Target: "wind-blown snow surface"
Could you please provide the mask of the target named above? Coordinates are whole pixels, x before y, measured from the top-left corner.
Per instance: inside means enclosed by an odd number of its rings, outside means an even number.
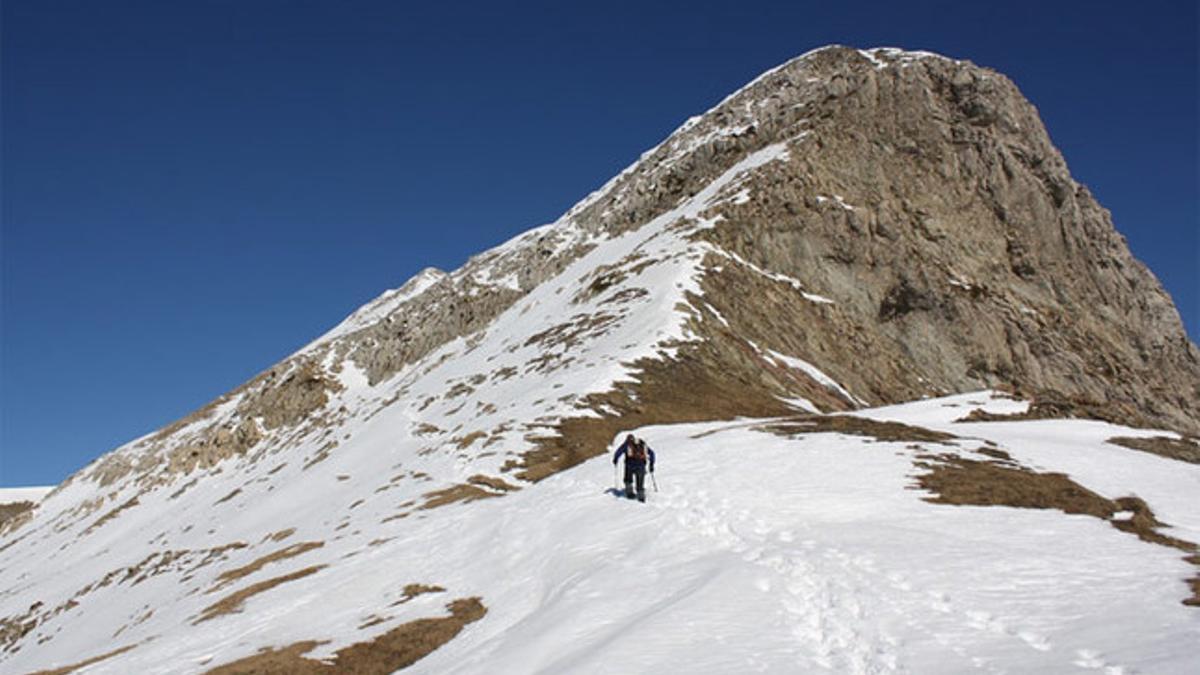
[[[106,595],[77,608],[51,651],[24,650],[0,664],[9,673],[64,663],[130,643],[139,647],[93,665],[87,672],[191,672],[251,654],[261,645],[285,645],[308,639],[331,640],[309,656],[322,656],[416,618],[439,615],[450,598],[480,595],[489,612],[411,670],[418,673],[706,673],[763,672],[1057,673],[1104,668],[1110,673],[1195,673],[1200,666],[1200,612],[1183,606],[1184,579],[1195,572],[1176,550],[1146,543],[1095,518],[1052,511],[931,504],[914,484],[914,455],[930,451],[970,455],[988,438],[1026,464],[1064,472],[1107,497],[1138,493],[1181,538],[1200,539],[1200,467],[1104,444],[1106,437],[1147,433],[1075,420],[968,424],[952,422],[975,407],[998,411],[1015,404],[982,392],[867,411],[863,415],[943,428],[968,439],[949,445],[881,442],[825,432],[790,439],[765,432],[755,420],[639,429],[658,453],[658,489],[643,506],[614,495],[612,465],[602,456],[503,498],[444,507],[383,524],[375,514],[355,519],[353,527],[372,531],[337,537],[328,507],[306,502],[304,483],[278,485],[297,494],[269,503],[294,505],[293,513],[256,512],[255,503],[224,502],[192,536],[196,544],[260,536],[262,522],[292,522],[300,529],[291,541],[327,539],[325,547],[272,564],[240,585],[324,563],[332,567],[248,599],[244,611],[191,626],[198,612],[223,594],[205,595],[213,574],[202,569],[184,586],[172,575],[102,588]],[[39,596],[68,595],[81,585],[80,568],[49,560],[38,583]],[[98,546],[156,548],[145,523],[124,524],[118,519]],[[437,584],[447,589],[389,609],[407,583]],[[3,600],[6,611],[32,599],[11,592]],[[112,637],[113,631],[151,610],[154,615]],[[374,615],[388,620],[366,630],[357,628]],[[364,547],[364,538],[388,541]],[[63,631],[52,623],[37,630]]]

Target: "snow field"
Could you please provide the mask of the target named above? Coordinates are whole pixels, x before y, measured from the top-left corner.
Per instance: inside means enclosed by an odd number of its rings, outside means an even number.
[[[88,667],[88,673],[196,672],[249,655],[264,645],[284,646],[303,640],[330,640],[309,655],[318,658],[417,618],[442,615],[447,601],[479,595],[489,614],[410,669],[417,673],[724,673],[735,672],[930,673],[1197,672],[1200,613],[1179,603],[1194,568],[1181,561],[1181,552],[1141,541],[1095,518],[1050,511],[929,504],[914,486],[914,455],[928,451],[973,454],[977,440],[924,448],[828,433],[786,438],[757,430],[758,421],[662,426],[637,430],[658,452],[658,490],[642,505],[613,494],[614,467],[602,456],[502,498],[413,512],[408,518],[382,523],[397,503],[429,488],[404,483],[347,511],[340,503],[372,491],[397,457],[414,458],[416,445],[399,449],[378,416],[358,432],[355,455],[333,455],[310,473],[290,465],[272,476],[271,498],[254,490],[209,508],[230,489],[233,473],[207,478],[188,495],[206,517],[170,510],[164,490],[144,496],[143,513],[172,514],[165,519],[119,518],[82,543],[49,556],[36,595],[51,606],[123,559],[119,550],[146,541],[142,551],[260,541],[264,534],[293,523],[299,531],[284,542],[232,553],[226,565],[203,567],[191,582],[166,573],[136,585],[115,583],[42,629],[55,634],[53,654],[27,649],[7,660],[5,669],[22,672],[97,654],[96,644],[140,647]],[[1154,486],[1169,473],[1195,481],[1199,468],[1105,445],[1094,430],[1075,450],[1100,452],[1108,472],[1135,487],[1167,523],[1172,485]],[[868,411],[864,415],[932,425],[980,406],[996,412],[1017,404],[982,393]],[[226,594],[256,582],[323,564],[317,572],[247,599],[242,611],[193,625],[197,612]],[[302,540],[325,542],[322,548],[276,563],[218,592],[208,594],[217,573]],[[1001,449],[1044,470],[1069,470],[1072,454],[1015,442]],[[959,435],[999,434],[1023,440],[1044,422],[961,424],[942,422]],[[446,589],[394,606],[409,583],[435,584]],[[3,599],[6,611],[30,604],[28,577]],[[453,459],[435,454],[415,465],[449,474]],[[1196,506],[1180,500],[1173,515],[1196,517]],[[116,626],[144,619],[110,638]],[[1096,423],[1056,421],[1075,429]],[[386,621],[360,629],[375,616]]]
[[[912,486],[912,452],[901,445],[826,434],[791,441],[738,426],[699,440],[690,437],[722,425],[688,425],[643,430],[660,455],[661,488],[644,506],[606,494],[612,475],[605,459],[594,460],[490,507],[463,507],[462,531],[489,532],[492,553],[477,572],[465,571],[464,583],[480,573],[489,616],[416,666],[413,672],[636,673],[644,672],[1059,673],[1094,667],[1109,673],[1194,672],[1200,659],[1192,648],[1200,634],[1196,611],[1180,605],[1191,570],[1174,550],[1147,544],[1094,518],[1051,511],[928,504]],[[484,541],[464,542],[466,551],[489,549]]]

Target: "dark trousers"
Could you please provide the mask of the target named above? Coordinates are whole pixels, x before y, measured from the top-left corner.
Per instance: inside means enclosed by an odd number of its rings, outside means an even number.
[[[634,497],[633,485],[636,479],[636,495],[639,499],[644,501],[645,495],[644,481],[646,468],[644,464],[633,464],[627,461],[625,465],[624,480],[626,496],[630,498]]]

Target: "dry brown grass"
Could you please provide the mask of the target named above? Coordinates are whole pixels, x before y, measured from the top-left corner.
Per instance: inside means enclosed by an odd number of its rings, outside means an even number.
[[[88,527],[82,534],[86,535],[102,526],[106,523],[114,519],[122,512],[139,504],[137,496],[134,497],[108,512]]]
[[[602,417],[571,418],[560,421],[553,436],[531,437],[535,447],[504,467],[504,471],[515,471],[519,479],[536,482],[609,450],[609,445],[620,432],[654,424],[701,422],[732,419],[738,417],[782,417],[795,412],[762,385],[759,365],[755,358],[728,340],[715,339],[682,347],[676,358],[664,360],[642,359],[633,364],[639,373],[637,381],[619,381],[611,392],[587,396],[585,401],[592,409],[606,411]],[[742,360],[741,367],[720,366],[727,359]]]
[[[402,597],[391,605],[393,607],[403,604],[421,595],[425,594],[445,592],[446,589],[435,585],[428,585],[413,583],[405,586]]]
[[[65,675],[79,669],[95,664],[126,652],[134,648],[137,645],[128,645],[74,664],[54,669],[37,671],[30,675]]]
[[[488,434],[482,431],[475,431],[462,436],[450,440],[458,449],[462,450],[467,448],[477,441],[486,438]]]
[[[0,504],[0,528],[10,521],[15,521],[15,519],[28,512],[32,511],[35,505],[33,502],[26,501]]]
[[[794,417],[785,421],[766,424],[754,428],[787,437],[816,433],[836,433],[865,437],[884,442],[937,443],[946,443],[956,439],[955,435],[891,421],[879,421],[848,415],[807,415]]]
[[[917,465],[929,470],[917,478],[919,486],[933,493],[926,501],[942,504],[984,506],[1000,505],[1019,508],[1054,509],[1071,514],[1084,514],[1104,520],[1118,530],[1132,534],[1147,542],[1193,553],[1184,559],[1200,568],[1200,556],[1194,555],[1198,548],[1195,543],[1168,536],[1158,531],[1168,525],[1157,520],[1148,505],[1139,498],[1130,496],[1112,500],[1103,497],[1074,482],[1065,474],[1036,472],[1008,460],[1004,465],[990,461],[978,461],[951,455],[924,455]],[[1196,577],[1187,581],[1192,594],[1182,602],[1187,605],[1200,607],[1200,572]],[[1114,520],[1111,516],[1121,511],[1133,513],[1132,519]]]
[[[272,541],[279,542],[293,535],[297,529],[293,528],[288,528],[268,535],[263,539],[264,543],[268,539]]]
[[[418,508],[422,510],[432,509],[460,502],[465,503],[500,496],[500,493],[487,490],[472,484],[456,484],[450,487],[424,494],[425,502]]]
[[[7,652],[13,650],[14,646],[37,627],[41,615],[38,610],[42,608],[42,602],[34,603],[25,613],[10,616],[0,619],[0,649]]]
[[[488,488],[495,491],[502,492],[508,492],[521,489],[519,487],[511,484],[498,477],[494,477],[481,474],[477,474],[472,476],[468,479],[468,483]]]
[[[1108,443],[1119,445],[1128,448],[1151,453],[1172,459],[1191,463],[1200,464],[1200,443],[1191,438],[1174,439],[1167,437],[1161,436],[1150,438],[1116,437],[1108,439]]]
[[[1107,519],[1118,510],[1114,503],[1073,482],[1066,475],[1057,473],[1038,473],[1022,468],[1012,468],[989,461],[978,461],[950,455],[936,456],[925,455],[931,462],[918,462],[919,466],[929,469],[928,473],[918,476],[919,486],[935,494],[924,499],[932,503],[979,506],[1000,505],[1021,508],[1055,509],[1074,514],[1081,513]]]
[[[309,541],[307,542],[300,542],[263,556],[246,565],[224,572],[217,577],[216,585],[207,592],[211,593],[217,591],[235,581],[253,573],[270,563],[291,558],[324,546],[324,542],[318,541]]]
[[[309,640],[278,649],[268,649],[258,654],[208,671],[207,675],[327,675],[333,673],[352,673],[358,675],[384,675],[412,665],[458,635],[463,627],[483,617],[488,612],[478,597],[454,600],[446,606],[451,616],[418,620],[401,625],[367,642],[357,643],[338,651],[333,659],[327,662],[304,658],[305,654],[322,643]]]
[[[240,611],[244,601],[253,596],[264,592],[282,584],[309,576],[328,566],[324,565],[317,565],[257,583],[235,592],[204,609],[192,625],[196,625],[222,615]]]

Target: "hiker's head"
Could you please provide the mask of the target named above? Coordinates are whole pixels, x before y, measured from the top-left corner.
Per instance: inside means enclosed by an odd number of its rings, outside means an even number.
[[[636,443],[636,439],[633,434],[628,434],[625,440],[626,443],[630,443],[631,444]]]

